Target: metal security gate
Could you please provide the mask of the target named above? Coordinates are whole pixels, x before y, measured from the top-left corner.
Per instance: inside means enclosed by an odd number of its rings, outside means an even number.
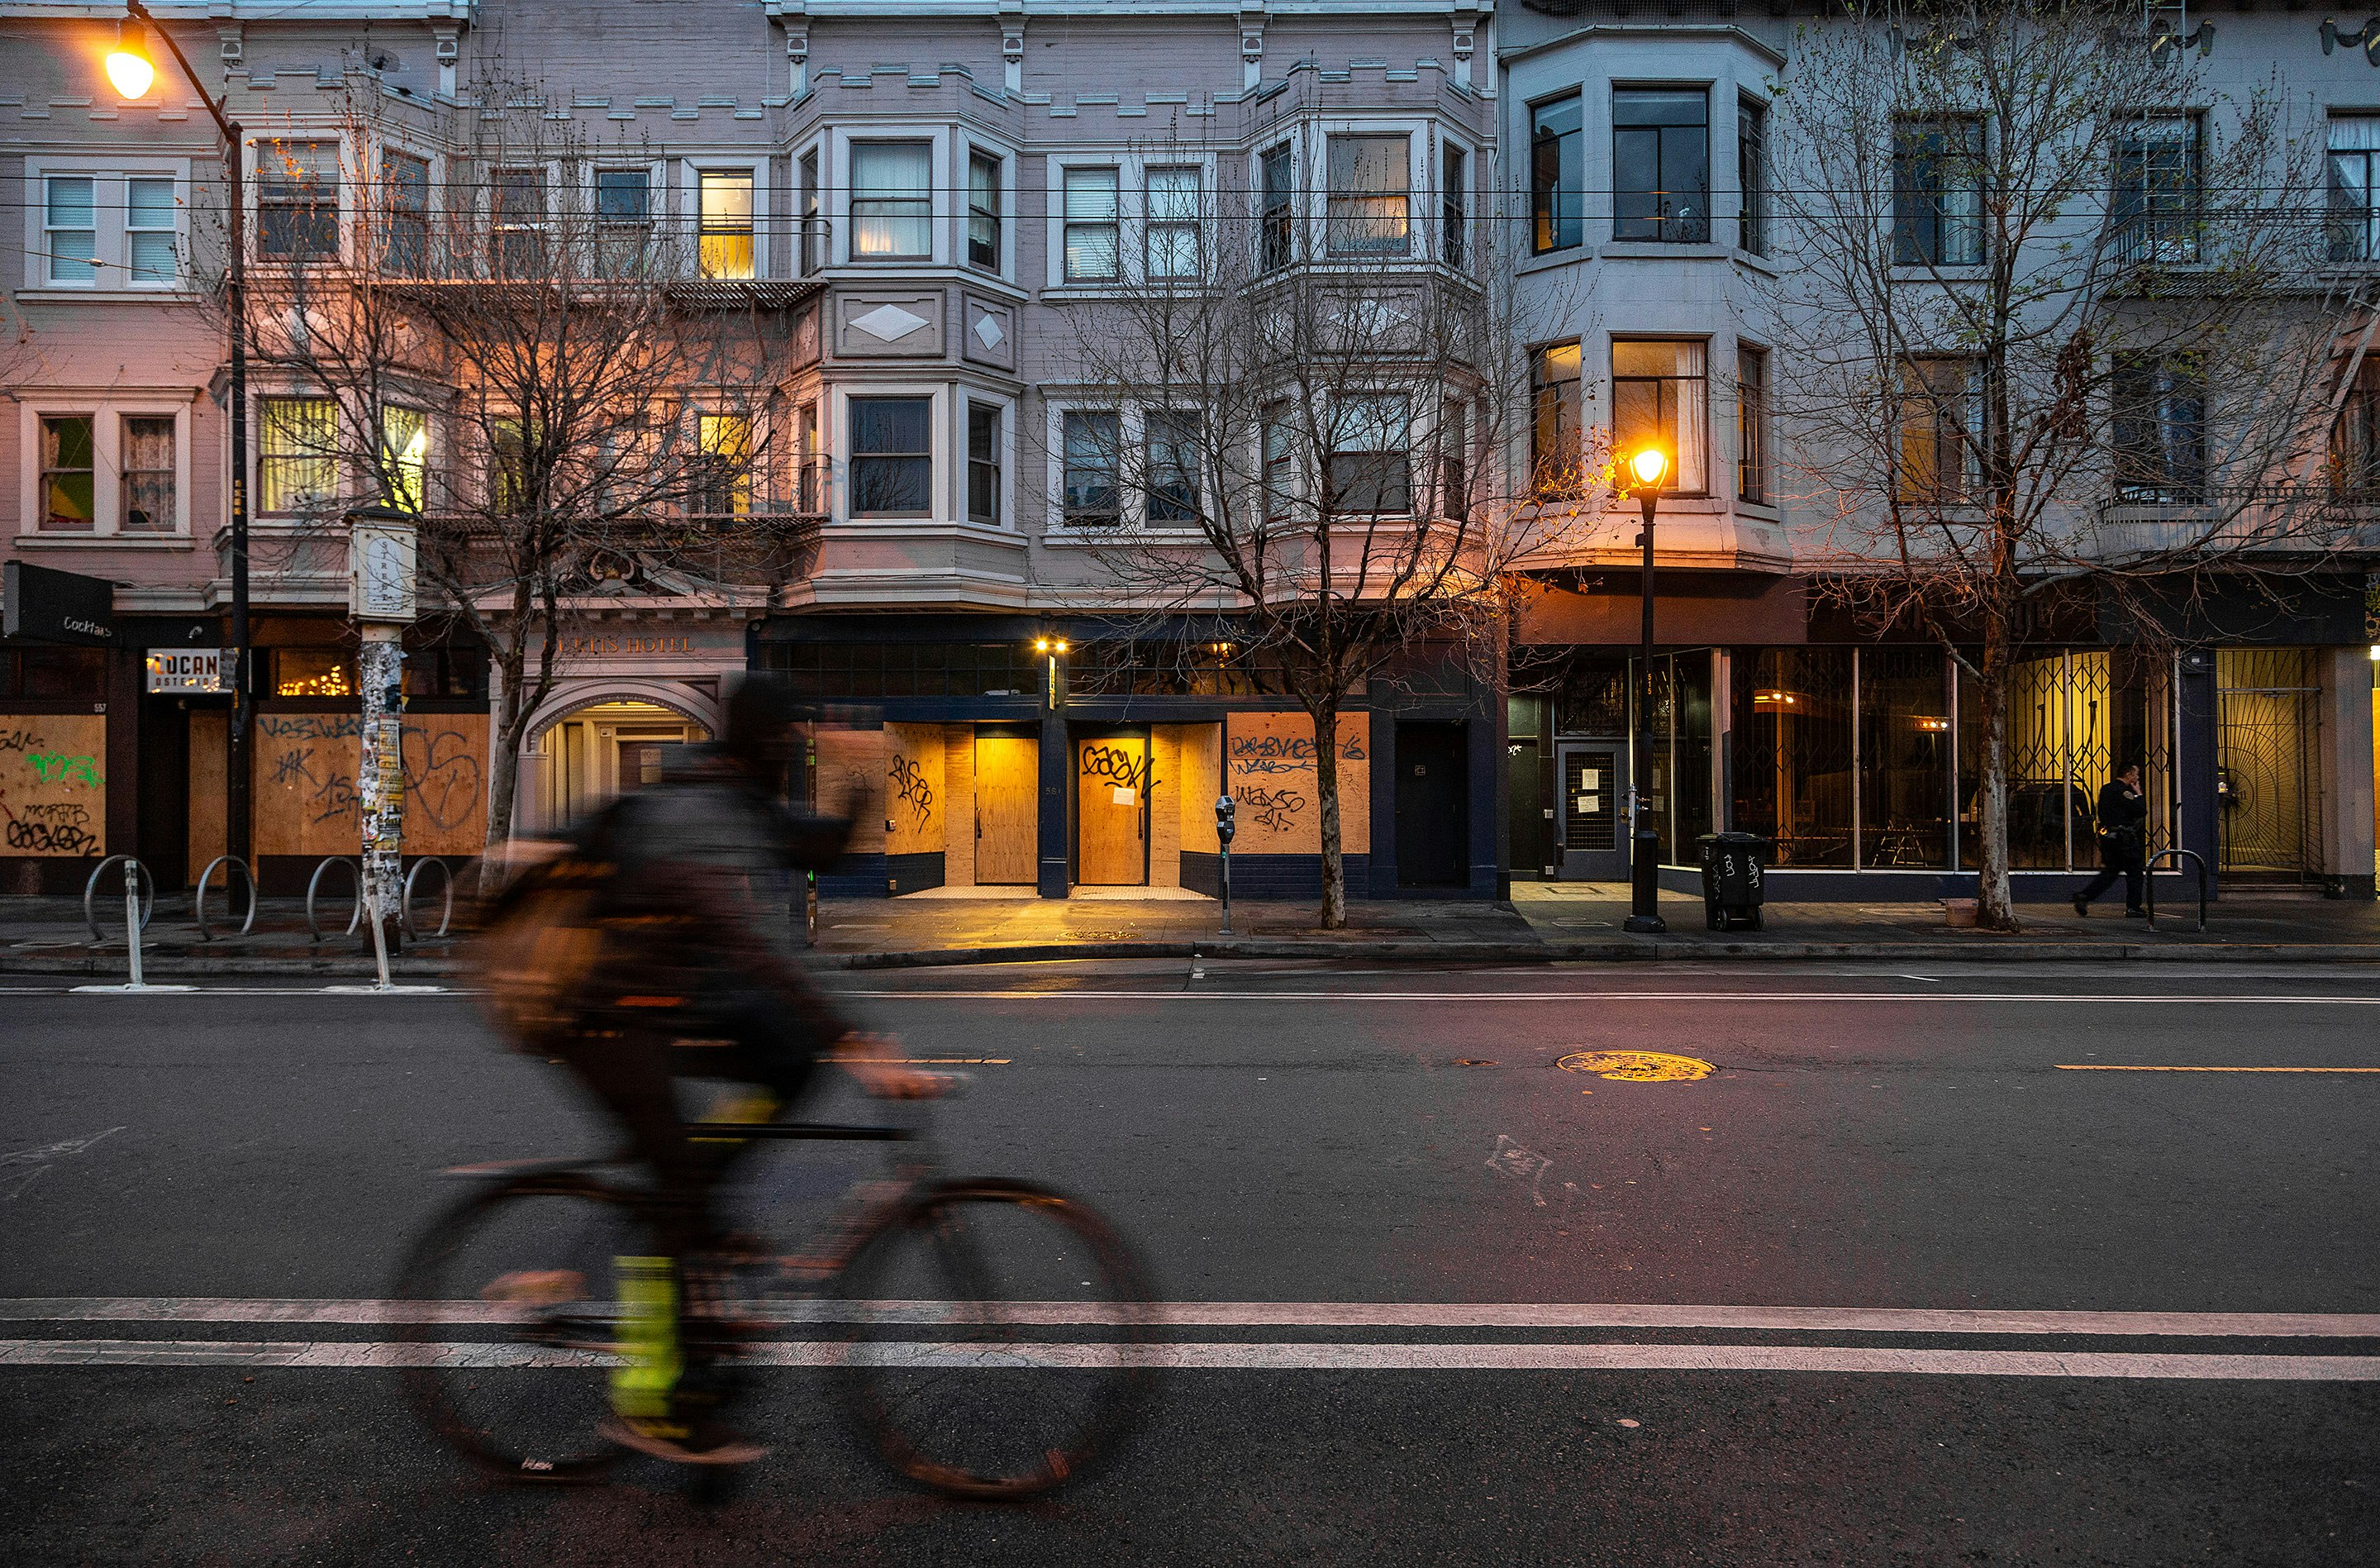
[[[2216,795],[2221,869],[2262,880],[2311,882],[2320,872],[2319,687],[2312,652],[2301,649],[2242,649],[2217,650],[2218,722]]]
[[[1628,873],[1628,848],[1619,828],[1625,784],[1623,774],[1627,753],[1623,742],[1561,744],[1559,755],[1560,847],[1560,878],[1567,881],[1609,881],[1624,879]]]

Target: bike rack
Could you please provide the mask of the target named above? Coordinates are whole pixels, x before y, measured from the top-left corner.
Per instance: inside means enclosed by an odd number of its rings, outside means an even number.
[[[92,903],[98,882],[107,869],[121,862],[129,862],[148,886],[146,900],[140,906],[139,925],[144,931],[152,916],[155,899],[155,885],[153,877],[137,857],[126,853],[108,856],[97,865],[87,881],[83,899],[84,913],[92,943],[97,944],[105,940],[98,928]]]
[[[418,937],[420,933],[412,913],[417,882],[424,869],[434,866],[440,870],[443,885],[443,900],[441,923],[433,936],[443,938],[448,934],[454,909],[455,887],[452,872],[443,860],[435,857],[425,857],[416,862],[406,876],[403,885],[399,912],[399,928]]]
[[[2197,872],[2199,897],[2198,930],[2203,931],[2206,929],[2209,902],[2209,871],[2204,857],[2188,849],[2173,848],[2155,853],[2148,857],[2143,869],[2144,894],[2147,926],[2154,930],[2155,923],[2155,872],[2158,862],[2171,857],[2185,857],[2192,863]]]
[[[333,856],[327,857],[318,864],[310,879],[306,899],[306,916],[311,942],[318,942],[323,938],[316,916],[317,892],[323,874],[334,866],[343,866],[351,870],[355,880],[353,906],[345,934],[353,934],[360,921],[364,906],[360,860]]]
[[[252,869],[245,860],[237,856],[224,855],[209,862],[198,881],[193,897],[193,910],[201,941],[212,941],[212,935],[204,909],[204,898],[209,881],[219,866],[225,868],[225,894],[228,901],[231,894],[229,868],[237,867],[247,881],[248,894],[246,915],[236,935],[249,935],[253,924],[258,899],[258,891]]]

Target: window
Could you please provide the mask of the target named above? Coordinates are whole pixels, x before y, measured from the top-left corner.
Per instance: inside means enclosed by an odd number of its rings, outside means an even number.
[[[94,416],[79,414],[43,417],[41,421],[42,451],[42,532],[91,532],[96,525]]]
[[[1119,178],[1115,168],[1069,168],[1063,171],[1063,274],[1066,282],[1111,281],[1119,275]]]
[[[1755,255],[1766,255],[1768,247],[1767,231],[1769,198],[1767,151],[1767,108],[1749,100],[1738,100],[1738,175],[1742,204],[1739,237],[1739,248]]]
[[[820,448],[819,412],[817,403],[804,403],[796,408],[794,432],[795,482],[795,512],[808,517],[824,513],[824,462]]]
[[[2143,117],[2121,128],[2116,144],[2112,212],[2119,256],[2129,262],[2194,263],[2199,258],[2198,228],[2201,173],[2201,123],[2195,115]]]
[[[287,261],[334,258],[338,253],[339,146],[335,141],[267,141],[258,143],[258,252],[262,257]]]
[[[798,221],[801,226],[799,248],[799,264],[801,275],[813,275],[824,263],[824,227],[820,213],[820,196],[819,153],[815,149],[802,155],[798,167]]]
[[[2342,405],[2338,422],[2332,432],[2330,446],[2330,480],[2334,489],[2343,494],[2367,499],[2380,492],[2380,360],[2368,356],[2358,364],[2356,376]]]
[[[1201,170],[1196,167],[1167,167],[1148,169],[1146,177],[1146,273],[1150,280],[1195,280],[1202,275],[1203,262],[1199,226],[1203,182]]]
[[[971,401],[968,406],[968,518],[972,522],[996,526],[1000,523],[1002,465],[1002,428],[999,406]]]
[[[1401,136],[1333,136],[1328,141],[1330,183],[1327,202],[1327,246],[1333,255],[1404,255],[1408,252],[1410,222],[1409,137]]]
[[[1577,488],[1584,458],[1581,419],[1582,351],[1577,342],[1544,346],[1532,355],[1532,484],[1540,493],[1556,493]]]
[[[1706,439],[1706,344],[1700,340],[1642,340],[1613,342],[1615,455],[1626,456],[1654,445],[1672,457],[1671,489],[1682,493],[1701,493],[1708,488]]]
[[[1896,128],[1894,156],[1894,261],[1900,266],[1962,267],[1981,265],[1985,258],[1983,199],[1984,126],[1973,118],[1905,121]]]
[[[1119,519],[1120,416],[1112,411],[1068,410],[1062,415],[1062,500],[1063,519],[1069,527],[1111,526]]]
[[[930,143],[924,141],[855,142],[851,148],[852,187],[852,256],[856,260],[929,257],[932,249],[931,213]]]
[[[547,199],[546,169],[540,165],[500,167],[493,172],[490,217],[495,249],[492,260],[499,276],[533,278],[544,270],[546,228],[550,219]]]
[[[750,512],[751,495],[750,471],[751,429],[749,420],[741,415],[703,413],[697,416],[697,441],[698,456],[688,494],[688,511],[698,515],[715,517],[744,516]]]
[[[615,278],[639,276],[648,269],[651,211],[650,175],[642,168],[599,169],[595,174],[597,266],[601,276]]]
[[[427,504],[428,418],[421,410],[392,406],[382,409],[381,442],[384,481],[390,504],[419,515]]]
[[[1702,89],[1621,89],[1613,92],[1614,128],[1615,239],[1688,243],[1706,242],[1709,237],[1709,164],[1707,93]]]
[[[1740,499],[1764,504],[1767,500],[1768,353],[1764,349],[1738,345],[1737,432],[1738,441],[1737,485]]]
[[[741,280],[755,277],[754,176],[747,171],[702,171],[698,176],[698,257],[699,274],[706,279]]]
[[[1001,165],[998,157],[979,151],[971,153],[969,167],[967,248],[970,265],[997,273],[1001,266]]]
[[[1852,650],[1838,648],[1769,648],[1743,650],[1731,660],[1733,826],[1773,840],[1773,863],[1780,866],[1852,867],[1857,780],[1852,720]]]
[[[119,466],[121,476],[120,530],[128,533],[171,533],[177,526],[176,419],[170,416],[127,416],[122,419]]]
[[[1451,399],[1443,407],[1439,432],[1440,458],[1439,486],[1442,516],[1451,518],[1467,518],[1469,508],[1468,417],[1464,404]]]
[[[490,501],[495,511],[504,516],[520,517],[528,515],[535,507],[540,487],[534,482],[531,468],[532,455],[526,427],[517,419],[506,419],[496,420],[491,428]],[[608,468],[614,455],[607,450],[599,456]]]
[[[1353,396],[1339,400],[1326,473],[1330,510],[1336,514],[1405,514],[1412,511],[1409,410],[1402,396]]]
[[[336,648],[278,648],[271,650],[273,674],[273,695],[285,698],[341,698],[356,696],[359,690],[354,659]]]
[[[2204,422],[2206,395],[2202,364],[2190,354],[2118,355],[2112,375],[2117,499],[2129,504],[2192,504],[2204,500],[2207,459]]]
[[[390,272],[419,276],[428,271],[430,166],[426,158],[390,150],[382,158],[382,262]]]
[[[1293,179],[1291,147],[1286,141],[1265,151],[1259,160],[1260,213],[1259,244],[1260,270],[1269,271],[1288,265],[1293,258],[1295,227]]]
[[[1904,504],[1956,505],[1968,501],[1980,472],[1978,458],[1982,435],[1980,381],[1975,361],[1962,358],[1920,358],[1904,364],[1898,492]]]
[[[852,512],[856,515],[923,517],[931,515],[931,399],[925,397],[873,397],[850,400]]]
[[[266,513],[302,512],[334,496],[337,485],[337,410],[332,400],[322,398],[264,398],[261,402],[259,476],[260,509]]]
[[[1197,412],[1153,410],[1147,415],[1144,430],[1144,457],[1148,478],[1147,516],[1151,527],[1197,523],[1203,517],[1200,441],[1202,423]]]
[[[1939,648],[1869,646],[1857,653],[1860,865],[1864,868],[1949,869],[1951,770],[1954,732],[1943,651]]]
[[[1287,402],[1275,402],[1266,405],[1260,412],[1260,432],[1263,493],[1262,501],[1263,521],[1268,525],[1279,525],[1290,517],[1295,480],[1293,468],[1294,432]]]
[[[1575,94],[1531,108],[1531,168],[1534,249],[1540,253],[1582,244],[1583,159],[1582,102]]]
[[[91,284],[97,281],[97,237],[96,177],[89,176],[51,176],[45,180],[44,242],[48,255],[47,280],[53,284]]]
[[[1443,147],[1440,197],[1440,255],[1445,266],[1460,271],[1467,268],[1467,193],[1468,152],[1449,143]]]
[[[128,176],[126,225],[130,282],[136,286],[173,285],[178,276],[176,250],[176,214],[172,176]]]
[[[2375,196],[2374,174],[2380,174],[2380,115],[2335,117],[2330,123],[2328,164],[2328,254],[2331,261],[2362,261],[2380,260],[2380,196]]]

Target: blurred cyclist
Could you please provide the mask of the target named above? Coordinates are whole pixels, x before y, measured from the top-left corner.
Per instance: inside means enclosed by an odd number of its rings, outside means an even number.
[[[782,682],[754,675],[729,694],[723,735],[648,789],[616,802],[584,831],[579,854],[613,869],[600,895],[601,955],[579,991],[574,1024],[546,1040],[614,1117],[653,1175],[660,1204],[659,1257],[619,1259],[625,1363],[613,1373],[609,1437],[638,1451],[677,1463],[735,1465],[766,1452],[726,1428],[710,1410],[716,1392],[688,1376],[681,1330],[705,1331],[699,1298],[690,1322],[685,1313],[689,1282],[700,1298],[712,1273],[703,1258],[725,1247],[710,1202],[723,1172],[746,1142],[689,1139],[674,1089],[678,1079],[728,1080],[759,1089],[709,1115],[710,1120],[769,1121],[800,1096],[821,1056],[838,1061],[873,1094],[895,1099],[930,1094],[943,1080],[891,1062],[887,1043],[853,1033],[792,956],[784,902],[767,897],[787,871],[822,870],[841,849],[845,824],[792,812],[783,804],[800,711]]]

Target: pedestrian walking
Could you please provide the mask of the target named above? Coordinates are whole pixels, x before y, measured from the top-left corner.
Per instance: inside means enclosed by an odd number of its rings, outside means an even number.
[[[2121,878],[2125,885],[2127,917],[2144,918],[2143,895],[2146,803],[2141,785],[2141,770],[2137,763],[2128,764],[2100,790],[2095,815],[2102,869],[2071,900],[2078,916],[2087,916],[2089,905]]]

